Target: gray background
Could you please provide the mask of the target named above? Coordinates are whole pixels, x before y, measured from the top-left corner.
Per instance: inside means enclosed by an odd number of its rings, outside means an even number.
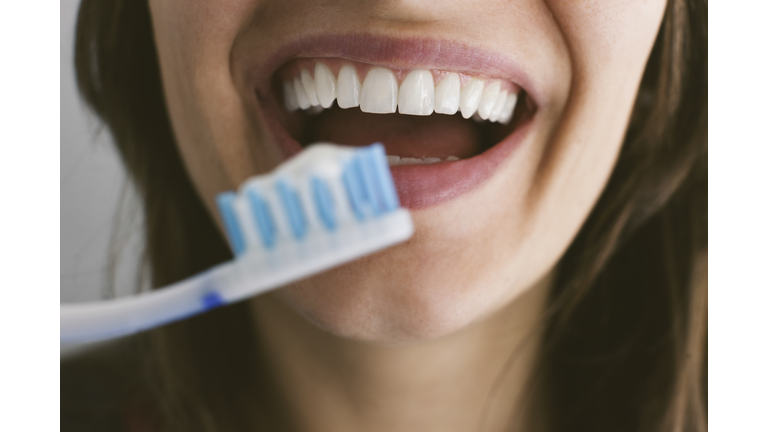
[[[61,89],[60,98],[61,121],[60,134],[60,229],[60,287],[61,303],[101,298],[112,284],[119,294],[136,290],[135,270],[141,248],[141,229],[140,208],[129,188],[125,191],[126,179],[122,165],[106,131],[100,131],[99,123],[88,111],[78,95],[75,85],[73,62],[74,29],[79,0],[61,0],[60,41],[61,45],[60,70]],[[123,200],[120,224],[115,223],[119,201]],[[113,231],[117,225],[123,233],[113,242]],[[115,276],[110,276],[109,267],[115,270]],[[110,262],[110,250],[114,259]]]

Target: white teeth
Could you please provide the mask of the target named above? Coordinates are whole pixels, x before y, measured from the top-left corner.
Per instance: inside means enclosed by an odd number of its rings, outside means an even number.
[[[314,77],[318,100],[323,108],[329,108],[333,103],[336,98],[336,88],[337,86],[336,79],[328,67],[321,63],[317,63],[315,67]]]
[[[368,73],[363,83],[360,94],[360,110],[367,113],[395,113],[398,101],[398,87],[396,78],[394,74],[391,70],[379,67],[374,67]]]
[[[423,70],[416,70],[409,73],[400,86],[397,103],[399,111],[402,114],[425,116],[431,115],[433,111],[435,100],[435,89],[432,72]]]
[[[303,84],[307,97],[309,101],[312,106],[317,106],[320,104],[317,97],[316,89],[314,80],[311,76],[307,70],[302,70],[300,75],[302,84]]]
[[[303,110],[308,109],[311,105],[309,100],[306,94],[305,89],[299,77],[296,77],[293,82],[294,88],[294,92],[295,92],[299,107]]]
[[[456,161],[460,160],[457,156],[449,156],[444,159],[434,157],[420,158],[402,157],[390,155],[386,155],[390,166],[406,165],[423,164],[432,164],[449,161],[448,162]]]
[[[489,118],[490,114],[494,107],[498,96],[500,92],[501,82],[496,81],[491,84],[484,90],[483,95],[478,106],[477,112],[481,119],[486,120]]]
[[[423,160],[420,158],[401,158],[399,164],[400,165],[419,164],[423,164]]]
[[[355,69],[352,65],[345,65],[340,69],[337,84],[337,102],[340,108],[349,108],[359,106],[361,84]]]
[[[462,88],[459,73],[447,73],[438,85],[434,85],[432,72],[427,70],[416,70],[409,72],[399,87],[394,71],[380,67],[371,68],[362,85],[355,67],[349,64],[342,66],[337,79],[326,64],[316,62],[313,77],[307,69],[302,69],[294,79],[283,83],[283,100],[286,110],[292,112],[301,109],[306,111],[313,107],[311,114],[322,112],[321,108],[330,108],[335,100],[340,108],[360,107],[361,111],[368,113],[399,113],[407,115],[427,116],[436,113],[454,115],[460,110],[462,117],[480,122],[489,121],[507,124],[513,116],[518,95],[502,89],[503,82],[499,80],[487,82],[483,79],[473,78]]]
[[[498,96],[496,100],[495,104],[490,114],[488,119],[492,122],[496,122],[499,117],[508,97],[508,90],[503,90]]]
[[[283,85],[284,89],[284,102],[286,109],[290,112],[296,111],[299,107],[298,101],[294,90],[293,83],[289,81],[284,81]]]
[[[468,119],[474,114],[478,107],[483,92],[484,84],[485,84],[483,80],[473,79],[461,90],[460,97],[460,107],[463,118]]]
[[[457,73],[449,73],[438,85],[435,89],[435,106],[434,111],[437,113],[453,115],[458,111],[460,99],[460,79]]]
[[[394,165],[398,165],[400,158],[399,156],[391,155],[387,155],[388,162],[390,166]]]
[[[513,93],[508,96],[504,106],[499,117],[498,121],[503,124],[508,124],[513,116],[514,111],[518,97],[517,93]]]

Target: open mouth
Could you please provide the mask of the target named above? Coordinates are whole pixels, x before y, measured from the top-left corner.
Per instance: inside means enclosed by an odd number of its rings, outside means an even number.
[[[309,144],[322,141],[355,146],[381,142],[385,147],[402,205],[411,209],[427,207],[450,199],[472,189],[488,177],[522,139],[536,111],[535,105],[521,86],[509,80],[456,71],[435,69],[397,69],[340,58],[295,58],[282,65],[272,76],[270,92],[258,95],[273,134],[288,158]]]

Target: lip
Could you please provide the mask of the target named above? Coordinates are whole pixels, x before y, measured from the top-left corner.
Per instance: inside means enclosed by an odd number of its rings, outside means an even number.
[[[298,58],[338,58],[372,64],[393,69],[435,69],[460,72],[473,75],[509,80],[523,88],[535,104],[540,107],[547,104],[539,88],[522,64],[496,52],[459,42],[434,39],[408,38],[398,38],[354,33],[311,36],[293,40],[279,47],[265,59],[246,58],[234,69],[241,74],[238,79],[249,92],[255,91],[260,96],[265,96],[270,92],[271,78],[278,68],[290,60]]]
[[[256,111],[267,126],[286,159],[300,152],[303,147],[288,134],[276,115],[283,107],[270,96],[273,75],[284,63],[297,58],[341,58],[396,69],[438,69],[509,80],[523,88],[530,106],[540,107],[544,99],[537,86],[521,65],[497,53],[460,43],[431,39],[405,39],[362,34],[318,35],[297,39],[278,48],[266,60],[248,59],[236,69],[246,90],[256,99]],[[483,152],[467,159],[430,165],[415,165],[393,166],[391,170],[402,206],[411,209],[427,208],[455,198],[473,189],[491,176],[522,142],[532,128],[535,115],[520,124],[500,142]]]

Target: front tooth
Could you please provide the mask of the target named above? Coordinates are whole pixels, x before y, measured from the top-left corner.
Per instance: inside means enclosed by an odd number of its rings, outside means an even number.
[[[511,119],[513,115],[516,104],[518,97],[517,93],[511,93],[508,97],[503,108],[499,117],[498,121],[503,124],[508,124]]]
[[[431,71],[419,70],[415,70],[408,74],[400,87],[397,103],[399,112],[403,114],[426,116],[431,115],[433,111],[435,99],[435,88]]]
[[[458,157],[454,156],[449,156],[444,160],[449,161],[456,161],[461,160]]]
[[[492,122],[496,122],[499,118],[508,97],[508,91],[504,89],[499,95],[496,100],[496,102],[489,116],[489,120]]]
[[[337,84],[337,102],[340,108],[350,108],[359,106],[361,86],[358,76],[354,67],[350,65],[345,65],[340,69]]]
[[[312,106],[316,106],[320,105],[318,100],[316,91],[315,82],[307,70],[302,70],[300,74],[302,84],[303,84],[307,97],[309,101]]]
[[[370,70],[363,83],[360,94],[360,107],[361,111],[369,113],[395,113],[397,106],[398,89],[396,77],[391,70],[379,67],[375,67]]]
[[[299,107],[298,101],[295,93],[293,83],[289,81],[284,81],[284,102],[286,109],[290,112],[296,111]]]
[[[336,98],[336,79],[328,67],[321,63],[317,63],[315,67],[314,77],[317,95],[320,105],[324,108],[329,108]]]
[[[400,158],[399,156],[393,155],[387,155],[388,162],[390,166],[395,166],[399,164]]]
[[[426,164],[432,164],[440,162],[442,162],[442,159],[433,157],[428,157],[430,158],[424,158],[423,162]]]
[[[460,100],[460,79],[457,73],[450,73],[441,81],[435,89],[435,106],[434,111],[437,113],[453,115],[458,111]]]
[[[483,93],[484,81],[479,79],[473,79],[460,91],[460,107],[463,118],[468,119],[474,114],[477,109],[480,102],[480,99]]]
[[[480,101],[477,111],[478,115],[484,120],[488,119],[494,107],[500,92],[501,83],[499,81],[495,81],[490,85],[486,88]]]
[[[423,162],[424,161],[420,158],[410,158],[402,157],[401,159],[400,157],[399,165],[416,164],[422,164]]]
[[[293,82],[294,88],[294,92],[295,92],[299,107],[304,110],[308,109],[311,105],[309,100],[307,96],[303,85],[299,77],[296,77]]]

